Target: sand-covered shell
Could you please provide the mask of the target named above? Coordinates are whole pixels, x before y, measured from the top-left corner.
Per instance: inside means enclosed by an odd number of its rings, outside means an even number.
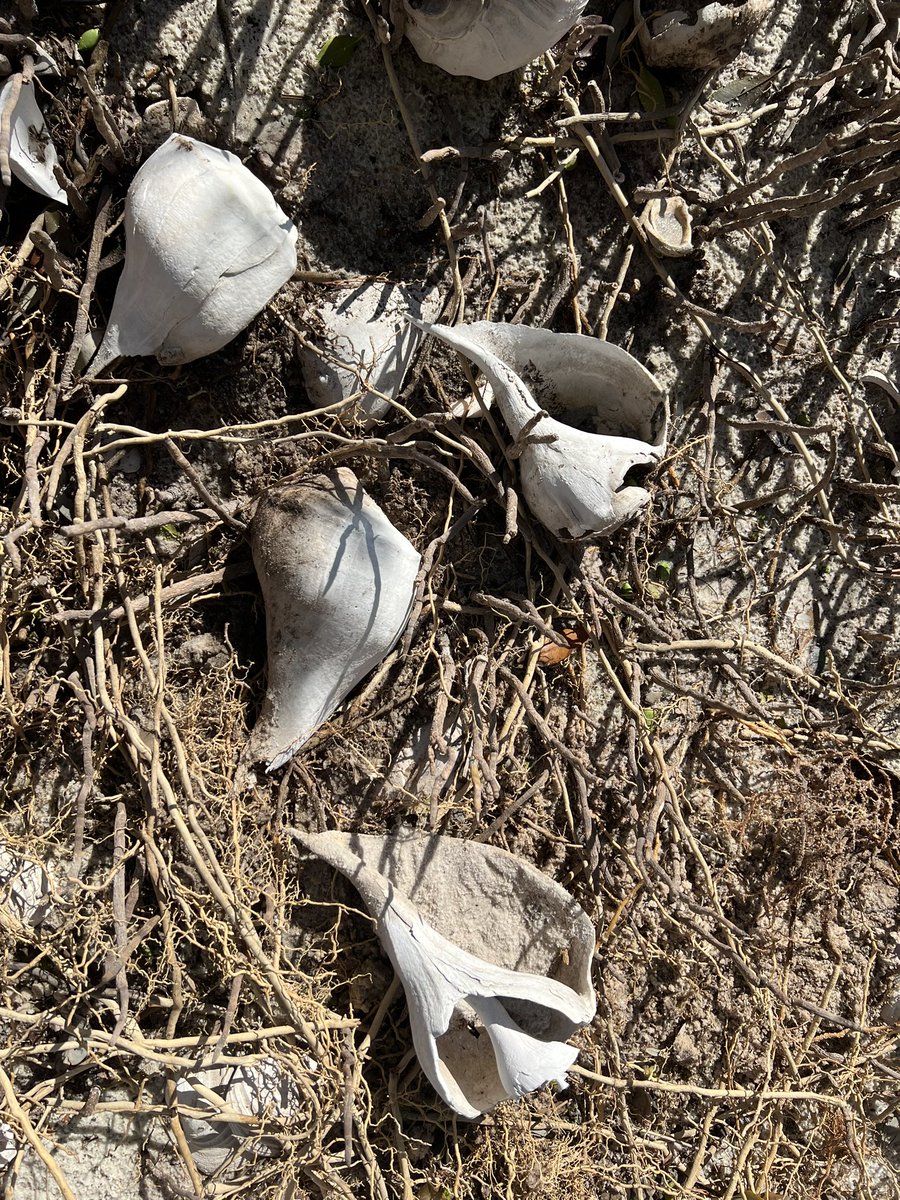
[[[129,188],[125,209],[126,256],[107,330],[90,368],[95,375],[119,355],[155,355],[163,365],[186,363],[217,351],[242,331],[295,271],[297,230],[265,186],[234,155],[181,134],[173,134],[143,164]]]
[[[676,6],[670,11],[652,14],[647,21],[641,16],[641,0],[635,0],[636,22],[643,50],[648,64],[655,67],[703,70],[727,64],[739,53],[747,39],[754,33],[774,7],[774,0],[745,0],[741,2],[711,3],[702,6],[692,15]],[[659,5],[647,4],[648,9],[652,10]]]
[[[567,1040],[576,1029],[592,1020],[597,1005],[590,972],[595,939],[591,920],[559,885],[508,851],[439,834],[423,836],[405,828],[387,837],[339,833],[295,834],[303,845],[350,879],[375,920],[382,945],[404,986],[414,1047],[424,1073],[445,1102],[462,1117],[474,1119],[503,1100],[522,1096],[552,1081],[566,1087],[566,1072],[579,1053]]]
[[[453,327],[433,325],[423,327],[471,360],[484,374],[515,443],[522,490],[531,513],[556,536],[575,538],[609,534],[638,513],[650,500],[649,492],[625,478],[635,469],[659,462],[665,450],[667,419],[660,383],[635,359],[621,348],[595,338],[501,323],[477,322]]]
[[[34,191],[50,199],[63,204],[67,203],[66,193],[56,180],[54,169],[58,163],[58,156],[37,101],[34,82],[22,82],[20,76],[11,76],[0,90],[0,112],[16,87],[20,88],[10,118],[9,167],[12,175]],[[7,187],[11,181],[4,174],[3,182]]]
[[[568,33],[586,7],[588,0],[404,0],[406,15],[406,35],[421,59],[437,65],[449,73],[487,80],[522,67],[548,50]]]
[[[666,195],[651,198],[646,204],[639,218],[641,224],[651,243],[660,254],[669,257],[685,257],[693,252],[691,215],[683,198],[677,195]]]
[[[352,471],[342,468],[303,483],[274,490],[261,499],[250,528],[253,557],[265,601],[268,654],[268,682],[264,702],[244,758],[252,762],[264,761],[272,771],[290,760],[363,677],[379,665],[396,643],[409,617],[421,556],[366,493]]]

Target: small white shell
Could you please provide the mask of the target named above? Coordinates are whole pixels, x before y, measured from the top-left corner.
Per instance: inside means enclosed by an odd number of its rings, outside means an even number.
[[[699,9],[694,19],[685,11],[676,9],[650,19],[649,24],[640,16],[640,0],[634,0],[639,37],[649,66],[702,70],[721,65],[731,61],[773,8],[774,0],[746,0],[742,3],[710,3]]]
[[[184,1116],[180,1120],[197,1167],[204,1174],[214,1173],[251,1141],[255,1153],[268,1157],[279,1152],[281,1144],[277,1138],[257,1136],[260,1124],[282,1122],[296,1115],[300,1108],[300,1094],[296,1084],[274,1058],[265,1058],[256,1063],[206,1067],[178,1080],[175,1088],[179,1106],[223,1114],[214,1120]],[[228,1119],[228,1111],[238,1116],[259,1118],[255,1123]],[[208,1089],[223,1101],[220,1108],[199,1089]]]
[[[422,317],[423,308],[436,310],[435,302],[425,302],[407,286],[386,282],[366,282],[357,287],[341,289],[331,294],[317,309],[318,332],[314,339],[320,351],[304,349],[301,354],[301,364],[308,397],[314,407],[326,407],[359,395],[354,411],[366,424],[383,416],[391,408],[385,396],[396,399],[423,336],[421,331],[406,321],[407,313]]]
[[[10,167],[13,175],[33,190],[56,202],[67,204],[67,197],[54,176],[54,168],[58,163],[57,152],[49,136],[44,118],[37,103],[34,83],[22,83],[11,119],[11,137],[9,149]],[[16,82],[16,76],[7,80],[0,92],[0,108]]]
[[[469,76],[484,80],[520,68],[548,50],[568,33],[586,7],[588,0],[403,0],[406,13],[406,35],[421,59],[439,66],[450,74]]]
[[[670,257],[684,257],[693,253],[691,216],[685,201],[678,194],[651,198],[644,207],[639,220],[650,241],[660,254]]]
[[[643,487],[625,484],[630,469],[659,462],[665,449],[666,417],[660,385],[640,363],[622,349],[595,338],[500,323],[478,322],[449,328],[441,325],[422,326],[475,363],[486,377],[509,430],[516,440],[528,428],[518,449],[521,488],[532,514],[555,535],[574,538],[611,533],[649,503],[649,494]],[[577,426],[593,424],[593,433]]]
[[[343,468],[301,484],[278,489],[262,498],[252,522],[250,534],[253,557],[265,600],[268,653],[268,686],[262,709],[244,757],[253,762],[266,761],[270,772],[290,760],[363,677],[379,665],[396,643],[408,620],[421,556],[392,524],[349,469]]]
[[[181,134],[173,134],[142,166],[129,188],[125,210],[126,256],[106,334],[90,369],[95,375],[118,356],[154,354],[165,365],[185,363],[215,352],[235,337],[258,314],[295,271],[297,231],[268,190],[234,155]]]
[[[23,925],[34,927],[40,924],[47,916],[51,901],[51,889],[49,876],[42,866],[19,855],[7,847],[0,845],[0,901],[7,912]]]
[[[505,850],[442,835],[422,836],[405,829],[386,837],[337,833],[295,834],[304,846],[348,877],[376,921],[380,940],[404,986],[414,1046],[423,1072],[448,1105],[463,1117],[474,1119],[508,1097],[519,1097],[553,1079],[565,1087],[565,1073],[579,1052],[565,1041],[592,1018],[597,1007],[590,973],[595,937],[589,918],[560,886]]]

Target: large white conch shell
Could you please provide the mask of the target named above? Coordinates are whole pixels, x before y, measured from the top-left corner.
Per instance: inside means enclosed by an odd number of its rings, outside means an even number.
[[[141,167],[129,188],[125,209],[126,256],[107,330],[90,370],[96,375],[117,356],[154,354],[165,365],[189,362],[220,349],[250,323],[295,271],[297,231],[268,190],[234,155],[181,134],[173,134]]]
[[[404,0],[406,15],[406,35],[421,59],[441,67],[450,74],[469,76],[484,80],[518,69],[548,50],[568,33],[586,7],[588,0]]]
[[[629,470],[659,462],[665,450],[666,417],[660,384],[639,362],[622,349],[596,338],[500,323],[479,322],[457,326],[421,325],[476,364],[487,378],[507,426],[518,443],[521,487],[531,512],[554,534],[573,538],[610,533],[646,506],[650,497],[644,488],[625,483]],[[591,432],[577,426],[591,424]]]
[[[275,1137],[259,1136],[259,1125],[283,1123],[296,1115],[300,1107],[300,1094],[297,1085],[274,1058],[264,1058],[255,1063],[207,1066],[179,1079],[175,1087],[179,1106],[209,1112],[210,1118],[182,1116],[180,1120],[197,1167],[203,1174],[211,1174],[221,1169],[228,1160],[235,1160],[242,1149],[252,1142],[254,1151],[265,1157],[279,1152],[282,1143]],[[253,1122],[242,1121],[241,1117],[258,1118]]]
[[[596,1002],[590,976],[595,933],[588,917],[560,886],[506,851],[442,835],[421,836],[405,830],[387,837],[337,833],[296,834],[302,844],[352,880],[377,924],[380,940],[404,986],[415,1050],[424,1073],[447,1104],[463,1117],[475,1118],[506,1098],[519,1097],[552,1080],[565,1087],[565,1074],[579,1052],[565,1040],[595,1014]]]
[[[33,190],[50,199],[65,204],[67,200],[66,194],[55,178],[54,169],[58,162],[57,152],[49,136],[45,121],[37,103],[34,83],[21,83],[18,97],[10,119],[9,166],[13,175]],[[20,76],[15,76],[7,80],[0,92],[0,112],[13,89],[20,83]],[[4,178],[3,183],[8,185],[9,180]]]
[[[356,684],[386,658],[408,621],[421,556],[363,489],[352,470],[342,468],[301,484],[282,488],[263,496],[251,525],[251,547],[265,602],[268,651],[268,688],[246,755],[252,762],[266,761],[270,772],[287,762],[331,714]]]

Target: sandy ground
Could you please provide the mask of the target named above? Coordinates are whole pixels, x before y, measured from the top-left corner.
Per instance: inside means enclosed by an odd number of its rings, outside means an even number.
[[[550,57],[487,83],[449,77],[400,44],[386,57],[360,4],[155,2],[140,6],[46,6],[11,16],[15,32],[33,32],[63,67],[44,104],[52,134],[83,203],[34,225],[42,204],[14,184],[3,229],[2,681],[3,839],[9,851],[47,866],[51,902],[39,925],[4,917],[1,1075],[12,1156],[5,1195],[349,1197],[896,1197],[900,1192],[900,895],[897,824],[900,705],[897,617],[900,409],[873,373],[898,380],[897,6],[793,1],[777,5],[735,60],[706,71],[648,68],[624,9],[614,53],[602,38],[561,78]],[[380,1008],[393,975],[352,890],[297,857],[286,826],[384,832],[403,822],[507,847],[565,885],[595,922],[598,1018],[577,1036],[580,1069],[566,1092],[543,1091],[470,1123],[452,1121],[412,1059],[402,991]],[[491,426],[447,415],[469,389],[455,357],[427,343],[395,410],[368,432],[331,416],[308,418],[301,357],[338,287],[371,279],[434,287],[450,312],[608,337],[657,374],[671,407],[668,457],[648,481],[653,502],[631,526],[596,544],[561,544],[520,511],[516,536],[504,539],[515,472]],[[243,529],[265,488],[338,461],[348,464],[427,561],[412,622],[398,650],[284,772],[237,787],[239,758],[265,689],[265,619]],[[120,269],[124,194],[138,164],[170,127],[159,102],[195,100],[197,135],[238,153],[299,225],[300,273],[235,343],[183,369],[126,359],[113,381],[78,382],[79,294],[91,329],[103,329]],[[299,1115],[266,1125],[267,1144],[213,1179],[197,1173],[174,1121],[176,1085],[219,1039],[219,1058],[274,1059],[307,1099]],[[656,193],[682,196],[693,218],[693,252],[660,258],[628,219]],[[546,626],[579,629],[575,651],[555,667],[539,662]],[[322,67],[316,55],[334,35],[360,38],[343,67]],[[409,765],[443,729],[455,753],[415,775]],[[632,119],[559,124],[602,107]],[[92,54],[73,49],[92,25],[104,34]]]

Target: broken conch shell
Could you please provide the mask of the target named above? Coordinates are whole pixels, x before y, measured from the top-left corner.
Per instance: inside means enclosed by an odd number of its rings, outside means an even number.
[[[173,134],[144,163],[129,188],[125,208],[126,256],[107,330],[90,368],[96,375],[116,357],[154,354],[163,365],[184,364],[216,351],[233,339],[258,314],[295,271],[297,230],[262,183],[234,155],[181,134]]]
[[[579,1053],[566,1039],[593,1018],[597,1004],[590,977],[595,934],[589,918],[561,887],[507,851],[442,835],[424,836],[405,830],[386,837],[331,832],[318,834],[294,833],[301,844],[345,875],[357,889],[376,923],[380,939],[404,987],[415,1050],[424,1073],[447,1104],[463,1117],[474,1119],[506,1098],[520,1097],[552,1080],[566,1087],[566,1072]]]
[[[501,323],[479,322],[451,327],[415,322],[475,363],[485,376],[509,430],[516,440],[522,491],[533,515],[555,535],[576,538],[610,533],[639,512],[650,500],[648,491],[625,481],[630,470],[659,462],[666,448],[666,414],[660,384],[639,362],[622,349],[596,338]],[[592,432],[577,426],[591,424]]]
[[[274,490],[262,498],[250,527],[251,547],[265,602],[268,652],[268,684],[263,706],[244,757],[253,762],[266,761],[269,772],[286,763],[333,712],[354,686],[386,657],[404,629],[410,613],[420,556],[410,542],[395,528],[348,468],[342,468],[303,483]]]
[[[406,16],[406,35],[421,59],[440,67],[449,73],[487,80],[522,67],[548,50],[568,33],[585,9],[588,0],[403,0]]]
[[[67,203],[66,193],[56,180],[54,169],[58,163],[57,152],[50,138],[43,115],[38,105],[33,82],[23,82],[20,74],[9,78],[0,90],[0,113],[8,103],[15,103],[9,119],[10,139],[8,153],[8,170],[25,185],[48,198],[63,204]],[[7,165],[3,164],[1,182],[8,187],[11,181],[7,173]],[[13,102],[12,97],[17,88],[19,93]]]

